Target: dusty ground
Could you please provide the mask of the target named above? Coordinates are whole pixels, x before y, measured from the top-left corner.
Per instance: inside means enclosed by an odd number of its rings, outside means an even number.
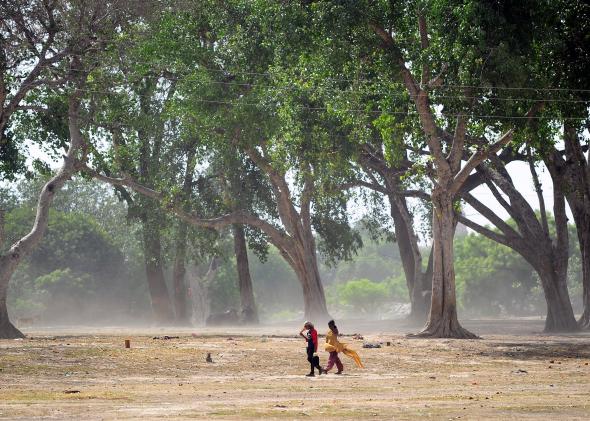
[[[539,322],[466,323],[485,337],[481,340],[471,341],[406,339],[401,329],[386,324],[348,326],[344,321],[338,325],[346,333],[360,332],[366,342],[385,342],[381,349],[362,349],[363,341],[345,337],[345,341],[358,350],[366,366],[365,370],[357,369],[342,355],[346,374],[305,378],[307,370],[303,340],[295,337],[296,327],[263,327],[248,330],[226,329],[222,335],[219,330],[144,330],[96,329],[90,334],[74,330],[26,330],[30,338],[19,341],[0,341],[0,419],[90,419],[171,418],[236,419],[240,418],[357,419],[587,419],[590,415],[590,338],[588,334],[556,336],[541,336]],[[162,335],[181,336],[177,339],[152,339]],[[131,339],[131,349],[124,349],[125,338]],[[205,361],[207,352],[212,354],[213,364]],[[323,365],[327,354],[320,352]]]

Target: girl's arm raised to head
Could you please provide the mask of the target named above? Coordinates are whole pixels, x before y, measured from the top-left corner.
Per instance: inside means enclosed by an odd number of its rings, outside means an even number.
[[[300,336],[307,340],[306,336],[302,333],[306,330],[305,327],[299,332],[299,334]]]

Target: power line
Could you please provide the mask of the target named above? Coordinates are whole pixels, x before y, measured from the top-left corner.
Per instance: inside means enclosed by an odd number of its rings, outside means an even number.
[[[317,111],[326,111],[335,110],[341,112],[379,114],[384,114],[406,116],[432,115],[427,113],[411,112],[382,111],[376,110],[352,109],[339,109],[336,107],[319,107],[297,106],[295,108],[300,110]],[[484,115],[466,115],[471,118],[508,119],[522,119],[551,120],[555,119],[562,120],[578,120],[587,119],[589,116],[582,116],[578,117],[572,116],[531,116],[517,115],[513,116],[505,115]],[[201,98],[191,98],[191,101],[221,105],[244,106],[265,107],[267,105],[259,103],[243,102],[238,101],[236,102],[217,100],[213,100]],[[79,91],[89,93],[97,93],[111,95],[118,95],[125,94],[125,92],[117,92],[97,90],[87,89],[79,89]],[[444,117],[451,117],[456,118],[467,114],[444,114]]]
[[[444,84],[430,89],[462,89],[467,88],[485,90],[499,90],[522,91],[549,92],[583,92],[590,93],[590,89],[584,88],[530,87],[509,87],[482,85]],[[204,70],[210,72],[216,72],[231,75],[244,75],[257,76],[272,77],[273,73],[267,72],[241,71],[237,70],[219,69],[202,66],[198,66],[195,70]],[[321,79],[323,80],[338,82],[373,82],[373,79],[364,78],[358,79],[331,77],[326,77]],[[156,63],[146,61],[136,60],[132,61],[137,64],[153,65]],[[78,54],[72,53],[67,56],[85,57],[85,54]],[[244,85],[255,86],[266,86],[264,85],[255,85],[244,82]],[[163,78],[170,80],[181,80],[179,79]],[[587,102],[578,100],[570,100],[577,102]],[[469,99],[472,97],[465,97],[461,96],[461,98]],[[222,84],[227,83],[231,84],[231,82],[220,82]],[[82,70],[70,69],[74,71],[84,71]],[[158,78],[156,75],[152,77]],[[97,49],[96,51],[102,51]]]
[[[481,99],[487,102],[502,101],[536,101],[545,102],[568,103],[590,103],[590,98],[587,100],[571,99],[553,98],[545,97],[541,98],[488,96],[484,95],[480,96],[450,95],[436,95],[435,99],[447,99],[474,100]],[[196,85],[215,85],[234,86],[250,88],[255,87],[260,87],[281,90],[294,90],[299,88],[296,84],[276,85],[258,83],[210,80],[192,80]],[[190,75],[186,77],[164,77],[153,75],[155,76],[141,76],[138,80],[144,79],[172,81],[175,82],[191,82]],[[405,92],[387,94],[390,97],[402,98],[410,95]],[[312,87],[315,89],[321,88],[338,92],[338,89],[325,86],[318,85]],[[380,82],[375,82],[373,86],[378,86]],[[117,87],[123,88],[128,85],[122,85]]]

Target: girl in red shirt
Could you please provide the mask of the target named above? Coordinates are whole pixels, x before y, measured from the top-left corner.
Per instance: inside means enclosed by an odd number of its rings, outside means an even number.
[[[311,377],[315,376],[315,368],[317,368],[320,375],[324,372],[319,363],[319,357],[314,353],[317,353],[318,340],[317,333],[312,322],[306,321],[303,328],[300,332],[300,336],[306,340],[307,344],[307,359],[311,366],[311,372],[305,376]],[[307,330],[307,334],[302,333]]]

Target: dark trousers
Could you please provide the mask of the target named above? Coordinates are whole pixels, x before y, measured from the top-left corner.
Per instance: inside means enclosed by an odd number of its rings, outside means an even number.
[[[318,372],[321,369],[319,361],[319,356],[314,356],[314,349],[309,347],[307,349],[307,359],[310,364],[311,368],[310,373],[314,373],[314,368],[318,368]]]

